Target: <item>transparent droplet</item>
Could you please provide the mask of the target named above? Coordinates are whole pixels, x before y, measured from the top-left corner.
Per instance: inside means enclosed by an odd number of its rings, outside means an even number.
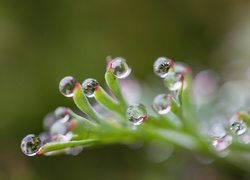
[[[88,97],[94,97],[94,92],[97,86],[99,86],[99,84],[97,80],[91,78],[87,78],[89,79],[84,80],[82,84],[82,88],[84,92],[84,94]]]
[[[73,97],[74,94],[73,94],[75,86],[77,82],[77,81],[74,77],[70,76],[66,76],[68,77],[64,77],[60,82],[59,85],[59,89],[62,94],[67,97]]]
[[[240,136],[239,135],[238,141],[243,144],[249,144],[250,142],[250,131],[247,131],[247,132],[243,134]]]
[[[245,131],[246,133],[247,128],[246,123],[243,121],[238,121],[240,122],[235,122],[232,124],[231,125],[230,130],[238,135],[240,135],[244,133]]]
[[[229,119],[230,126],[230,130],[234,133],[238,135],[240,135],[246,132],[247,130],[247,126],[244,120],[243,119],[239,119],[239,117],[237,113],[236,115],[232,116],[230,120]]]
[[[50,131],[50,135],[52,136],[60,134],[64,135],[65,134],[69,131],[69,127],[67,123],[63,123],[59,121],[56,122],[51,126]]]
[[[171,60],[167,58],[163,57],[160,57],[154,62],[153,69],[156,75],[162,78],[165,78],[169,72],[170,68],[173,66],[174,62]]]
[[[21,149],[24,154],[28,156],[32,156],[36,155],[36,152],[38,152],[40,148],[41,148],[43,144],[39,137],[34,135],[35,134],[30,134],[23,138],[23,140],[21,142]]]
[[[69,113],[69,109],[64,107],[58,107],[54,112],[55,117],[63,123],[69,121],[70,117]]]
[[[164,84],[169,90],[174,91],[179,90],[182,86],[183,80],[183,76],[180,74],[173,72],[169,72],[171,73],[168,73],[164,79]]]
[[[53,142],[68,142],[72,139],[73,135],[74,134],[70,131],[68,132],[64,135],[62,134],[58,134],[53,136],[52,139]]]
[[[223,124],[219,123],[217,123],[213,125],[210,130],[209,135],[214,138],[218,138],[219,139],[225,136],[226,136],[227,133],[225,128]]]
[[[126,112],[127,119],[134,125],[140,125],[147,117],[147,111],[145,106],[141,104],[136,104],[129,106]]]
[[[233,138],[231,137],[233,136],[227,135],[221,138],[215,138],[212,143],[212,145],[214,149],[214,150],[219,151],[225,150],[232,142]]]
[[[127,64],[125,59],[121,57],[116,57],[118,58],[114,58],[111,62],[111,70],[114,75],[118,78],[123,79],[121,78],[125,78],[129,76],[131,72],[131,70]]]
[[[47,131],[47,129],[48,131],[51,127],[57,120],[54,114],[54,112],[51,112],[45,116],[43,120],[43,129]]]
[[[171,110],[172,100],[172,95],[162,94],[157,95],[154,99],[153,104],[154,111],[155,110],[160,114],[166,114]]]

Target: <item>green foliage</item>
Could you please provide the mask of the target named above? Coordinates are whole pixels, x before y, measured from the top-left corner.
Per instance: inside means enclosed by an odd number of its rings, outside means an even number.
[[[67,108],[63,108],[61,116],[51,124],[51,128],[48,134],[44,140],[44,145],[37,151],[31,154],[26,155],[36,155],[40,154],[51,155],[59,154],[63,153],[76,155],[80,152],[82,148],[92,147],[118,143],[127,144],[131,144],[137,142],[149,143],[156,140],[167,146],[171,145],[194,154],[199,154],[205,157],[219,159],[244,170],[249,171],[250,162],[248,161],[250,136],[248,138],[248,126],[250,122],[250,116],[248,112],[244,111],[238,112],[226,125],[221,128],[214,129],[210,126],[205,126],[208,130],[206,134],[200,130],[201,126],[201,122],[198,117],[197,106],[194,99],[191,69],[186,65],[178,65],[181,70],[177,70],[177,65],[171,64],[166,64],[170,66],[164,73],[174,72],[181,76],[173,83],[181,84],[169,94],[165,100],[171,104],[162,104],[158,107],[153,105],[154,113],[143,114],[137,109],[131,113],[135,116],[132,122],[126,115],[128,105],[126,97],[122,93],[119,77],[114,74],[112,70],[112,66],[113,60],[111,59],[108,65],[107,71],[105,75],[105,79],[111,93],[107,93],[101,86],[97,85],[94,89],[93,96],[102,107],[100,112],[91,104],[85,95],[82,86],[76,82],[73,93],[73,99],[76,105],[87,117],[80,116]],[[162,110],[166,110],[169,105],[169,110],[163,113]],[[79,146],[79,151],[75,152]],[[54,125],[60,125],[58,128]],[[51,130],[54,127],[55,132]]]

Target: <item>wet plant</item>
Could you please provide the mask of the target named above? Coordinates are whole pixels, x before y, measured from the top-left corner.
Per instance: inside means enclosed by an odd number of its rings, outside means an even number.
[[[94,78],[88,78],[81,83],[71,76],[64,77],[59,84],[59,91],[66,97],[72,98],[78,108],[83,113],[80,115],[66,107],[59,107],[53,112],[46,115],[43,122],[44,132],[38,135],[30,134],[25,137],[21,143],[21,148],[24,154],[31,156],[42,154],[47,155],[67,154],[76,155],[80,153],[83,149],[92,146],[96,146],[120,143],[129,145],[137,142],[141,142],[155,146],[159,143],[163,146],[171,147],[171,152],[174,147],[183,149],[191,153],[200,155],[214,159],[219,159],[242,169],[249,171],[250,161],[248,161],[250,149],[250,116],[247,105],[241,106],[241,111],[228,111],[228,106],[234,106],[234,104],[227,103],[223,105],[224,101],[220,96],[219,90],[215,75],[209,71],[204,71],[193,77],[191,69],[188,65],[163,57],[157,58],[153,65],[153,70],[156,75],[162,78],[165,91],[152,97],[151,105],[143,104],[143,99],[139,100],[135,103],[130,103],[129,94],[135,93],[137,85],[125,91],[122,89],[127,87],[122,85],[120,80],[126,78],[130,75],[131,70],[124,58],[120,57],[114,58],[108,57],[107,69],[105,75],[105,80],[108,88],[103,88]],[[96,102],[94,105],[89,102],[89,98],[94,98]],[[209,116],[204,114],[209,112]]]

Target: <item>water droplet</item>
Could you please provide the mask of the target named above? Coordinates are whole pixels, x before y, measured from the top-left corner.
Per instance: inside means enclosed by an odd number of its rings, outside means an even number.
[[[134,125],[140,125],[147,117],[147,111],[145,106],[141,104],[136,104],[129,106],[126,112],[127,119]]]
[[[41,148],[43,144],[39,137],[34,135],[35,134],[30,134],[23,138],[23,139],[21,143],[21,149],[24,154],[28,156],[32,156],[36,155],[36,151],[37,153],[40,148]]]
[[[243,144],[249,144],[250,142],[250,131],[247,131],[247,132],[240,136],[239,137],[238,141]]]
[[[69,127],[67,123],[63,123],[59,121],[55,122],[51,127],[50,130],[50,134],[51,136],[60,134],[64,135],[65,134],[69,131]]]
[[[227,133],[225,128],[223,124],[221,123],[215,123],[217,124],[213,124],[209,133],[211,137],[216,138],[214,139],[218,138],[218,139],[223,137],[226,136]]]
[[[75,86],[77,82],[77,81],[74,77],[70,76],[66,76],[68,77],[64,77],[60,82],[59,85],[59,89],[62,94],[67,97],[73,97],[74,94],[73,94]]]
[[[232,142],[233,139],[232,136],[228,135],[225,136],[221,138],[214,138],[213,143],[212,141],[212,145],[214,149],[214,150],[219,151],[225,150]]]
[[[168,73],[164,79],[164,83],[167,88],[172,91],[174,91],[178,90],[182,87],[183,79],[183,75],[173,72],[169,72],[171,73]]]
[[[43,122],[43,129],[47,131],[48,130],[49,130],[52,125],[56,122],[56,119],[54,115],[54,112],[52,112],[48,114],[44,117]]]
[[[114,75],[118,78],[123,79],[121,78],[125,78],[129,76],[131,72],[131,70],[128,66],[125,59],[121,57],[116,57],[118,58],[114,58],[111,62],[111,70]]]
[[[171,60],[167,58],[163,57],[160,57],[154,62],[153,69],[156,75],[162,78],[165,78],[169,72],[169,69],[173,66],[174,62]]]
[[[84,80],[82,84],[82,88],[84,92],[84,94],[88,97],[94,97],[94,92],[97,86],[99,86],[99,84],[97,80],[91,78],[87,78],[89,79]]]
[[[154,98],[153,105],[154,110],[155,110],[160,114],[166,114],[171,110],[172,100],[172,95],[168,94],[170,95],[164,94],[160,94],[158,95]]]
[[[58,134],[53,136],[52,139],[53,142],[68,142],[72,139],[73,135],[74,134],[70,131],[68,132],[64,135],[62,134]]]
[[[243,121],[239,121],[241,122],[235,122],[232,124],[231,125],[230,130],[238,135],[240,135],[244,133],[245,131],[246,133],[247,128],[245,122]]]
[[[68,120],[69,122],[70,117],[69,113],[69,109],[64,107],[58,107],[54,112],[55,117],[63,123],[67,122]]]
[[[239,119],[238,114],[237,114],[235,115],[229,120],[230,126],[230,130],[234,133],[238,135],[240,135],[246,132],[247,128],[247,126],[245,122],[243,121],[245,120]]]

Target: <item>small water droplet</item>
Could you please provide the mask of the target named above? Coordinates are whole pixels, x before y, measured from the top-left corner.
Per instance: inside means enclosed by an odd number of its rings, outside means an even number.
[[[145,106],[141,104],[136,104],[129,106],[126,112],[127,119],[134,125],[140,125],[147,117],[147,111]]]
[[[56,122],[51,126],[50,131],[49,130],[51,136],[60,134],[64,135],[65,134],[69,131],[69,125],[67,123],[63,123],[59,121]]]
[[[167,58],[163,57],[158,57],[160,58],[156,58],[158,59],[154,62],[153,69],[156,75],[162,78],[165,78],[169,72],[170,68],[173,66],[174,62],[171,60]]]
[[[247,132],[240,136],[239,137],[238,141],[243,144],[249,144],[250,142],[250,131],[247,131]]]
[[[169,72],[171,73],[168,73],[164,79],[164,83],[167,88],[172,91],[174,91],[178,90],[182,87],[183,79],[183,75],[173,72]]]
[[[36,155],[36,152],[38,152],[40,148],[41,148],[43,144],[39,137],[34,135],[35,134],[30,134],[23,138],[23,140],[21,142],[21,149],[24,154],[28,156],[32,156]]]
[[[89,79],[84,80],[82,84],[82,88],[84,93],[87,97],[94,97],[94,92],[97,86],[99,86],[99,85],[98,81],[92,78],[87,78]]]
[[[245,131],[246,133],[247,128],[245,122],[243,121],[239,121],[241,122],[235,122],[232,124],[231,125],[230,130],[238,135],[240,135],[244,133]]]
[[[219,151],[225,150],[232,142],[233,139],[232,136],[228,135],[223,136],[225,137],[219,138],[214,138],[213,142],[212,140],[212,145],[214,149],[214,150]]]
[[[54,115],[54,112],[51,112],[45,116],[43,120],[43,129],[47,131],[48,130],[49,130],[52,125],[57,121]]]
[[[67,97],[73,97],[74,93],[73,94],[75,86],[77,82],[77,81],[74,77],[70,76],[66,76],[68,77],[64,77],[60,82],[59,85],[59,89],[62,94]]]
[[[160,114],[168,114],[166,113],[170,112],[172,103],[172,95],[168,94],[170,95],[164,94],[160,94],[158,95],[154,98],[153,105],[154,110],[155,110]]]
[[[229,121],[230,125],[230,130],[234,133],[238,135],[240,135],[246,132],[247,128],[247,126],[243,119],[239,119],[238,114],[234,115]]]
[[[114,58],[111,62],[111,70],[114,75],[118,78],[123,79],[121,78],[125,78],[129,76],[131,72],[131,70],[128,66],[125,59],[121,57],[116,57],[118,58]]]
[[[54,112],[55,117],[63,123],[68,121],[70,120],[69,109],[64,107],[58,107]]]
[[[224,125],[225,124],[219,123],[215,123],[217,124],[213,124],[209,133],[210,136],[214,138],[218,138],[218,139],[223,137],[226,136],[227,133],[225,128]]]

